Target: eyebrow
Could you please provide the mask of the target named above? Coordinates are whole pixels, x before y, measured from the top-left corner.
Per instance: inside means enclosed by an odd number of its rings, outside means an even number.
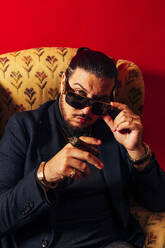
[[[76,83],[73,85],[77,85],[81,87],[85,92],[89,93],[80,83]]]
[[[105,95],[95,95],[92,97],[96,99],[103,98],[107,98],[107,100],[109,96]],[[87,93],[89,93],[80,83],[76,83],[73,85],[78,85],[79,86]]]

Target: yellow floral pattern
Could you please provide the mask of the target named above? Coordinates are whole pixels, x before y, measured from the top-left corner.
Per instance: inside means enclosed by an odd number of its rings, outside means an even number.
[[[154,213],[148,210],[143,208],[133,201],[131,211],[132,213],[138,220],[146,234],[145,244],[144,244],[143,248],[165,248],[165,212],[159,213],[158,212]]]
[[[0,133],[0,138],[2,135],[7,121],[14,112],[35,109],[45,102],[56,98],[59,92],[61,78],[62,74],[66,69],[71,59],[76,54],[77,48],[57,47],[44,47],[42,48],[29,49],[0,55]],[[136,113],[141,115],[144,101],[144,84],[142,74],[139,68],[132,62],[125,60],[117,59],[115,60],[118,71],[118,85],[115,94],[115,100],[126,104]],[[137,205],[132,205],[132,212],[137,218],[144,229],[147,233],[147,237],[143,248],[161,248],[165,247],[165,213],[153,213],[144,209]]]
[[[29,49],[0,55],[0,122],[0,137],[2,136],[7,121],[12,114],[17,111],[22,111],[26,110],[35,109],[45,102],[51,100],[56,99],[59,92],[59,86],[62,74],[66,69],[71,59],[76,53],[77,49],[71,48],[59,48],[53,47],[51,48],[41,48]]]
[[[0,60],[0,69],[3,73],[3,77],[5,78],[5,74],[9,66],[8,62],[11,61],[6,57],[1,57]]]
[[[0,110],[0,118],[1,122],[0,129],[0,137],[2,136],[6,122],[11,115],[16,111],[20,111],[34,109],[38,107],[45,102],[56,98],[59,92],[59,87],[62,74],[66,69],[71,59],[76,54],[77,48],[57,47],[44,47],[42,48],[29,49],[0,55]],[[116,64],[118,69],[118,87],[116,91],[116,100],[127,104],[135,113],[141,114],[142,110],[144,94],[144,87],[142,75],[138,67],[134,63],[124,60],[116,60]]]

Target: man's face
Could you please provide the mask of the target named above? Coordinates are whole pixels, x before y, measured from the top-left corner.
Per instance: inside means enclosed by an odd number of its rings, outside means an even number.
[[[114,79],[106,78],[99,78],[97,77],[93,74],[81,68],[76,68],[76,69],[70,77],[68,81],[69,85],[74,91],[76,93],[85,97],[86,97],[101,101],[106,102],[110,97],[111,92],[114,85]],[[78,109],[74,108],[68,104],[65,100],[65,75],[63,75],[63,78],[61,84],[60,108],[60,109],[64,119],[68,125],[74,128],[81,129],[82,129],[87,127],[93,124],[99,117],[99,116],[92,113],[91,111],[92,107],[91,106],[87,106],[81,109]]]

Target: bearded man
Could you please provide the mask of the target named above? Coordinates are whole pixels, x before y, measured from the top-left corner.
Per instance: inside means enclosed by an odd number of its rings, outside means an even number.
[[[8,122],[5,133],[0,144],[0,243],[2,248],[32,248],[39,247],[62,248],[105,248],[133,247],[142,248],[145,236],[139,224],[130,213],[129,194],[132,193],[136,200],[143,206],[153,211],[165,211],[165,177],[148,145],[143,143],[141,118],[135,114],[124,104],[115,101],[113,94],[117,84],[117,71],[113,60],[103,53],[84,48],[79,50],[62,77],[61,84],[61,92],[57,100],[45,103],[39,109],[14,114]]]

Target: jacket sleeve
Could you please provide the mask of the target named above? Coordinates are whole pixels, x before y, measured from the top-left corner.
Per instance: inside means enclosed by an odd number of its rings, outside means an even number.
[[[159,211],[157,212],[165,211],[165,173],[159,165],[153,153],[150,163],[147,166],[143,171],[139,172],[134,168],[132,164],[128,164],[133,168],[131,169],[132,173],[131,174],[130,187],[132,190],[134,196],[137,201],[142,206],[152,211]]]
[[[36,175],[36,169],[39,164],[33,165],[29,164],[29,170],[27,164],[25,169],[25,160],[28,155],[27,152],[30,140],[27,131],[23,122],[19,116],[20,112],[18,115],[14,115],[8,122],[5,133],[0,143],[0,237],[13,229],[15,230],[28,223],[37,216],[44,212],[42,211],[48,210],[50,206],[55,203],[48,200],[44,191],[37,182]]]

